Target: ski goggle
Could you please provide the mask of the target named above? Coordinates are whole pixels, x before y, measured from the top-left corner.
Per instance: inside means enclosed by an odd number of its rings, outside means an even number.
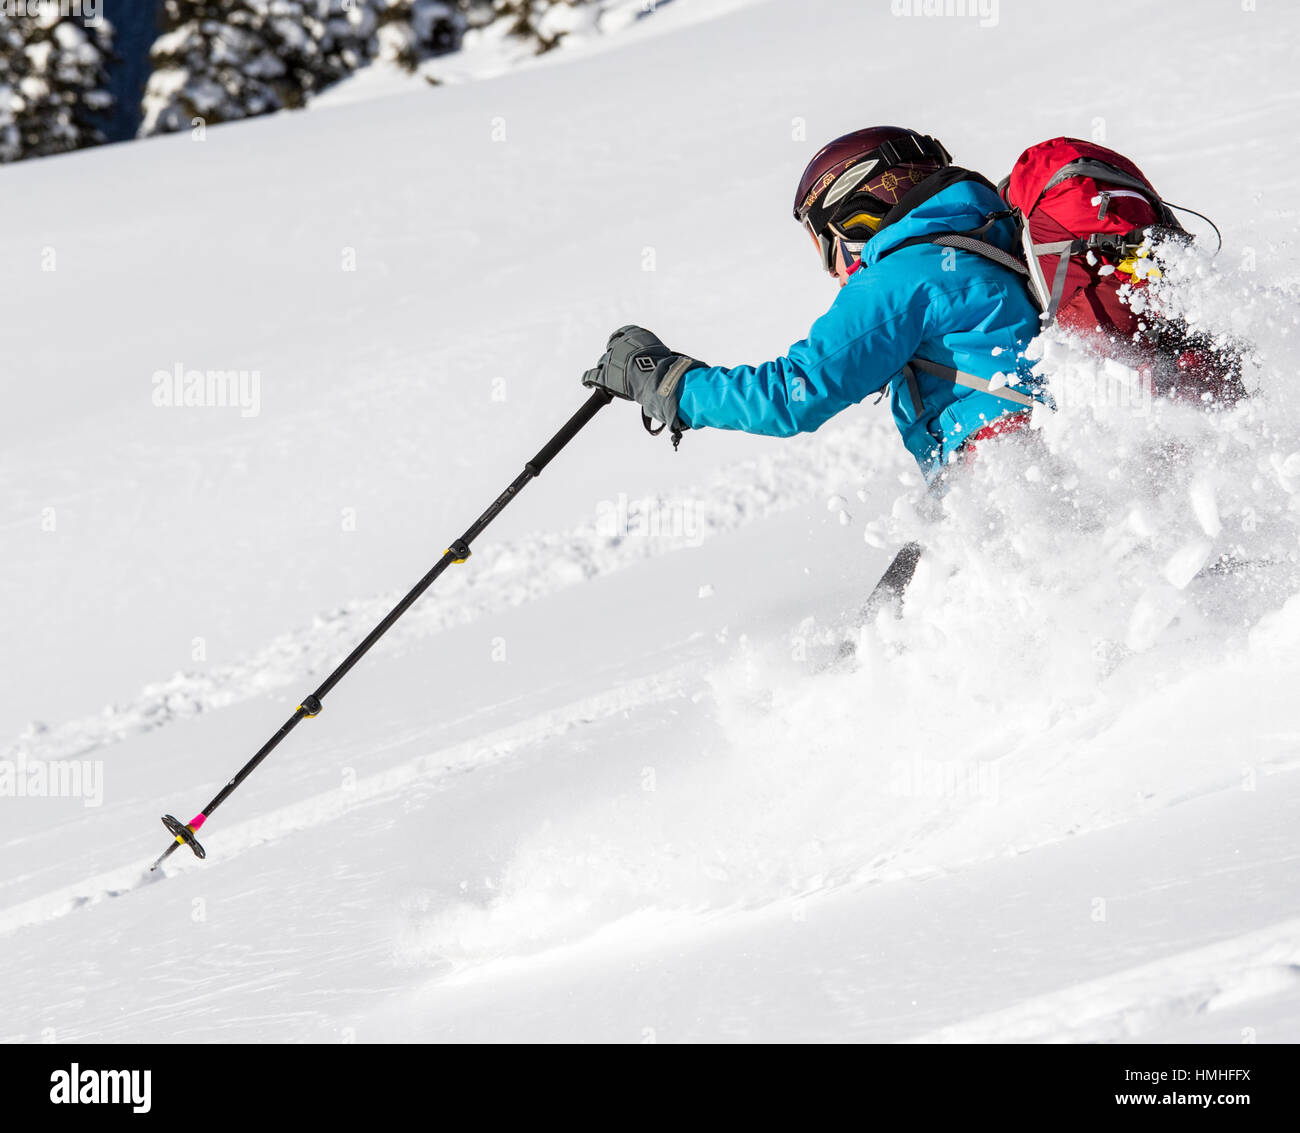
[[[858,258],[865,244],[879,228],[887,207],[882,202],[878,213],[864,209],[859,205],[849,211],[842,221],[833,219],[827,222],[821,232],[815,229],[811,218],[804,218],[803,225],[818,245],[824,271],[836,275],[835,260],[837,246],[842,246],[846,265],[851,265],[852,260]]]

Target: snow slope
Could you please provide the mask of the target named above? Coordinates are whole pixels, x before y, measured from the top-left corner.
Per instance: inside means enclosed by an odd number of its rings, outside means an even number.
[[[1003,6],[997,18],[893,16],[888,5],[677,0],[652,18],[562,58],[484,81],[324,103],[318,110],[8,167],[0,269],[23,314],[4,324],[0,586],[7,597],[0,714],[9,768],[87,760],[86,797],[0,797],[0,934],[25,979],[0,990],[0,1035],[13,1040],[449,1040],[1296,1041],[1300,1033],[1300,909],[1295,880],[1300,737],[1290,711],[1300,671],[1300,399],[1296,399],[1295,110],[1288,51],[1300,14],[1198,3]],[[1227,250],[1173,265],[1177,299],[1197,318],[1256,343],[1252,402],[1226,415],[1135,401],[1125,375],[1054,337],[1041,345],[1062,410],[980,458],[934,522],[882,409],[852,409],[815,435],[782,442],[715,434],[651,443],[626,405],[608,408],[272,758],[205,827],[206,863],[175,855],[161,880],[142,871],[165,844],[159,813],[190,817],[500,489],[583,397],[576,380],[616,325],[638,320],[699,357],[739,363],[783,351],[832,296],[788,214],[790,184],[821,140],[869,121],[909,121],[941,136],[961,161],[997,176],[1031,140],[1102,130],[1174,199],[1215,213]],[[1100,82],[1029,46],[1102,33],[1120,14],[1149,50],[1131,83]],[[175,367],[258,371],[258,408],[154,406],[154,373]],[[904,616],[859,627],[856,610],[895,546],[915,535],[928,547]],[[825,70],[827,27],[839,42],[871,44],[870,63]],[[1039,98],[990,77],[1021,75]],[[1232,168],[1232,195],[1206,170]]]

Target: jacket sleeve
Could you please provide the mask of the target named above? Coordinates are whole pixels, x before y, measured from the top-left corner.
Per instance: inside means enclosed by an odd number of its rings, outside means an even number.
[[[678,418],[689,428],[713,427],[781,437],[815,430],[840,411],[880,390],[898,374],[925,336],[928,301],[925,289],[896,271],[881,270],[882,265],[855,277],[841,289],[830,309],[815,322],[806,338],[792,346],[785,356],[754,366],[695,368],[683,377]]]

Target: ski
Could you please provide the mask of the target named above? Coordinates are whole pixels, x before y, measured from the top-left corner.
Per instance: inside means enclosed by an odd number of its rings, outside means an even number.
[[[916,542],[909,542],[899,550],[873,589],[862,610],[862,616],[867,621],[873,620],[879,611],[887,605],[893,605],[896,615],[901,617],[903,597],[910,583],[923,552],[922,546]]]

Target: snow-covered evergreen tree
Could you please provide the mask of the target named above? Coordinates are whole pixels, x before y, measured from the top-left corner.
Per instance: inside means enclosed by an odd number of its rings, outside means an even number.
[[[575,9],[600,7],[589,0],[494,0],[492,6],[495,19],[509,21],[508,26],[510,33],[531,43],[539,54],[558,46],[561,39],[578,25]]]
[[[375,12],[377,28],[376,56],[413,69],[422,58],[458,50],[466,25],[462,5],[446,0],[368,0]]]
[[[66,14],[55,0],[34,1],[18,6],[0,7],[0,162],[65,152],[104,140],[94,118],[113,103],[106,89],[106,62],[112,47],[112,26],[102,18],[92,23],[78,16]]]
[[[539,53],[554,48],[569,31],[595,22],[606,5],[605,0],[163,0],[163,31],[151,50],[154,69],[144,96],[142,135],[188,128],[195,117],[211,124],[301,106],[316,92],[376,59],[413,69],[426,59],[459,49],[466,30],[504,22],[507,31]]]
[[[164,31],[152,48],[154,70],[145,93],[143,135],[186,128],[196,116],[212,124],[300,106],[314,93],[380,56],[412,67],[425,56],[457,48],[466,23],[459,9],[445,0],[164,0]]]

